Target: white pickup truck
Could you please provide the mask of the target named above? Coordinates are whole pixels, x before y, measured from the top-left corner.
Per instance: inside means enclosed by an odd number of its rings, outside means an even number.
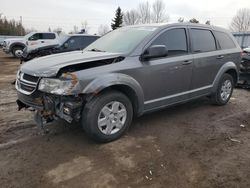
[[[41,47],[49,45],[58,44],[58,34],[53,32],[31,32],[23,37],[17,38],[13,38],[5,39],[3,43],[3,51],[7,53],[11,53],[16,57],[21,57],[23,50],[26,46],[28,46],[32,48],[35,47]]]

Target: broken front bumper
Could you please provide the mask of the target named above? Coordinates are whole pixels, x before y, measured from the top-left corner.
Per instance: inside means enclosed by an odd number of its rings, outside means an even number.
[[[52,95],[40,92],[37,91],[30,95],[26,95],[19,92],[18,93],[18,98],[17,103],[19,111],[23,108],[31,108],[35,110],[36,110],[36,114],[35,119],[37,120],[37,117],[41,118],[42,121],[36,121],[39,124],[43,123],[47,123],[53,120],[58,118],[63,119],[70,123],[74,120],[79,121],[80,120],[82,107],[84,103],[84,98],[79,96],[78,97],[74,96],[62,96]]]

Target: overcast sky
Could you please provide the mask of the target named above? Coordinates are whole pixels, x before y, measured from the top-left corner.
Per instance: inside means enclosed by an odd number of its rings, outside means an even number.
[[[120,6],[123,11],[126,11],[136,7],[142,0],[56,0],[0,0],[0,13],[2,13],[9,19],[13,18],[17,20],[22,16],[24,26],[27,28],[33,28],[40,30],[47,31],[50,26],[52,29],[60,27],[66,32],[73,30],[73,26],[77,25],[80,30],[81,27],[81,23],[87,20],[90,29],[89,32],[93,34],[98,31],[98,26],[101,24],[110,26],[111,20],[114,16],[116,8]],[[170,17],[170,22],[177,22],[179,17],[183,17],[188,20],[194,17],[198,19],[201,23],[210,20],[211,24],[228,28],[231,20],[239,8],[250,8],[250,0],[210,0],[206,1],[196,0],[190,0],[186,1],[182,0],[164,0],[166,5],[166,9]],[[148,0],[152,3],[155,0]]]

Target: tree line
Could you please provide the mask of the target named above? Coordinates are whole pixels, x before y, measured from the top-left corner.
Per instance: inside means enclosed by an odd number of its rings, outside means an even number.
[[[115,17],[112,19],[111,26],[112,30],[116,29],[123,26],[130,25],[140,24],[157,23],[165,23],[169,21],[169,15],[166,9],[166,4],[161,0],[156,0],[152,3],[149,3],[149,1],[145,1],[138,4],[136,8],[123,12],[121,8],[122,7],[118,7],[115,13]],[[239,32],[243,32],[250,31],[250,8],[244,8],[238,10],[236,14],[232,19],[229,28],[232,31]],[[23,35],[28,32],[28,29],[25,30],[24,26],[22,25],[21,21],[9,20],[0,13],[0,35]],[[108,25],[100,25],[98,29],[98,34],[103,35],[111,30]],[[176,21],[180,22],[201,23],[197,18],[193,18],[189,20],[185,20],[181,17]],[[87,21],[82,24],[82,32],[87,32],[89,29]],[[74,30],[72,33],[78,32],[77,26],[74,26]],[[208,20],[204,23],[209,25],[212,23]],[[50,27],[48,31],[51,31]],[[59,31],[62,31],[61,27]]]
[[[7,20],[6,16],[5,18],[1,13],[0,15],[0,35],[7,35],[20,36],[25,35],[25,29],[20,21],[16,21],[12,19],[13,20]]]
[[[160,23],[165,22],[165,23],[169,21],[169,16],[166,10],[166,4],[161,0],[155,0],[151,5],[148,1],[139,3],[138,7],[124,12],[123,13],[120,7],[117,8],[115,16],[113,20],[112,19],[111,27],[113,30],[120,27],[128,25],[142,24],[153,23]],[[250,31],[250,9],[248,8],[242,8],[237,11],[236,15],[232,18],[229,28],[231,31],[240,32],[245,32]],[[189,20],[186,20],[191,23],[200,23],[200,22],[197,18],[193,18]],[[180,22],[184,22],[185,21],[183,17],[181,17],[176,21]],[[210,20],[206,20],[205,24],[210,25],[211,24]],[[100,30],[102,30],[103,26],[102,26]]]

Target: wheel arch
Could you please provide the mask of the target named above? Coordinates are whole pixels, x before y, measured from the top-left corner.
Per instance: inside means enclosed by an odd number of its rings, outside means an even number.
[[[21,47],[25,48],[25,44],[24,44],[20,42],[16,43],[11,44],[10,49],[11,52],[13,48],[14,47]]]
[[[213,83],[213,90],[212,88],[213,93],[217,91],[216,90],[222,75],[226,73],[230,74],[233,78],[235,83],[233,84],[237,84],[238,80],[238,69],[235,63],[231,62],[228,62],[224,64],[220,69],[217,74]]]
[[[139,83],[133,78],[127,75],[119,73],[112,73],[112,74],[99,77],[94,80],[87,85],[82,92],[84,94],[93,94],[97,95],[108,90],[113,89],[121,92],[127,96],[130,99],[133,106],[134,113],[137,117],[143,113],[144,105],[143,107],[144,101],[144,97],[142,89]]]
[[[225,73],[229,74],[233,77],[234,83],[234,85],[236,85],[238,81],[238,75],[236,70],[234,69],[230,69],[225,72]]]

